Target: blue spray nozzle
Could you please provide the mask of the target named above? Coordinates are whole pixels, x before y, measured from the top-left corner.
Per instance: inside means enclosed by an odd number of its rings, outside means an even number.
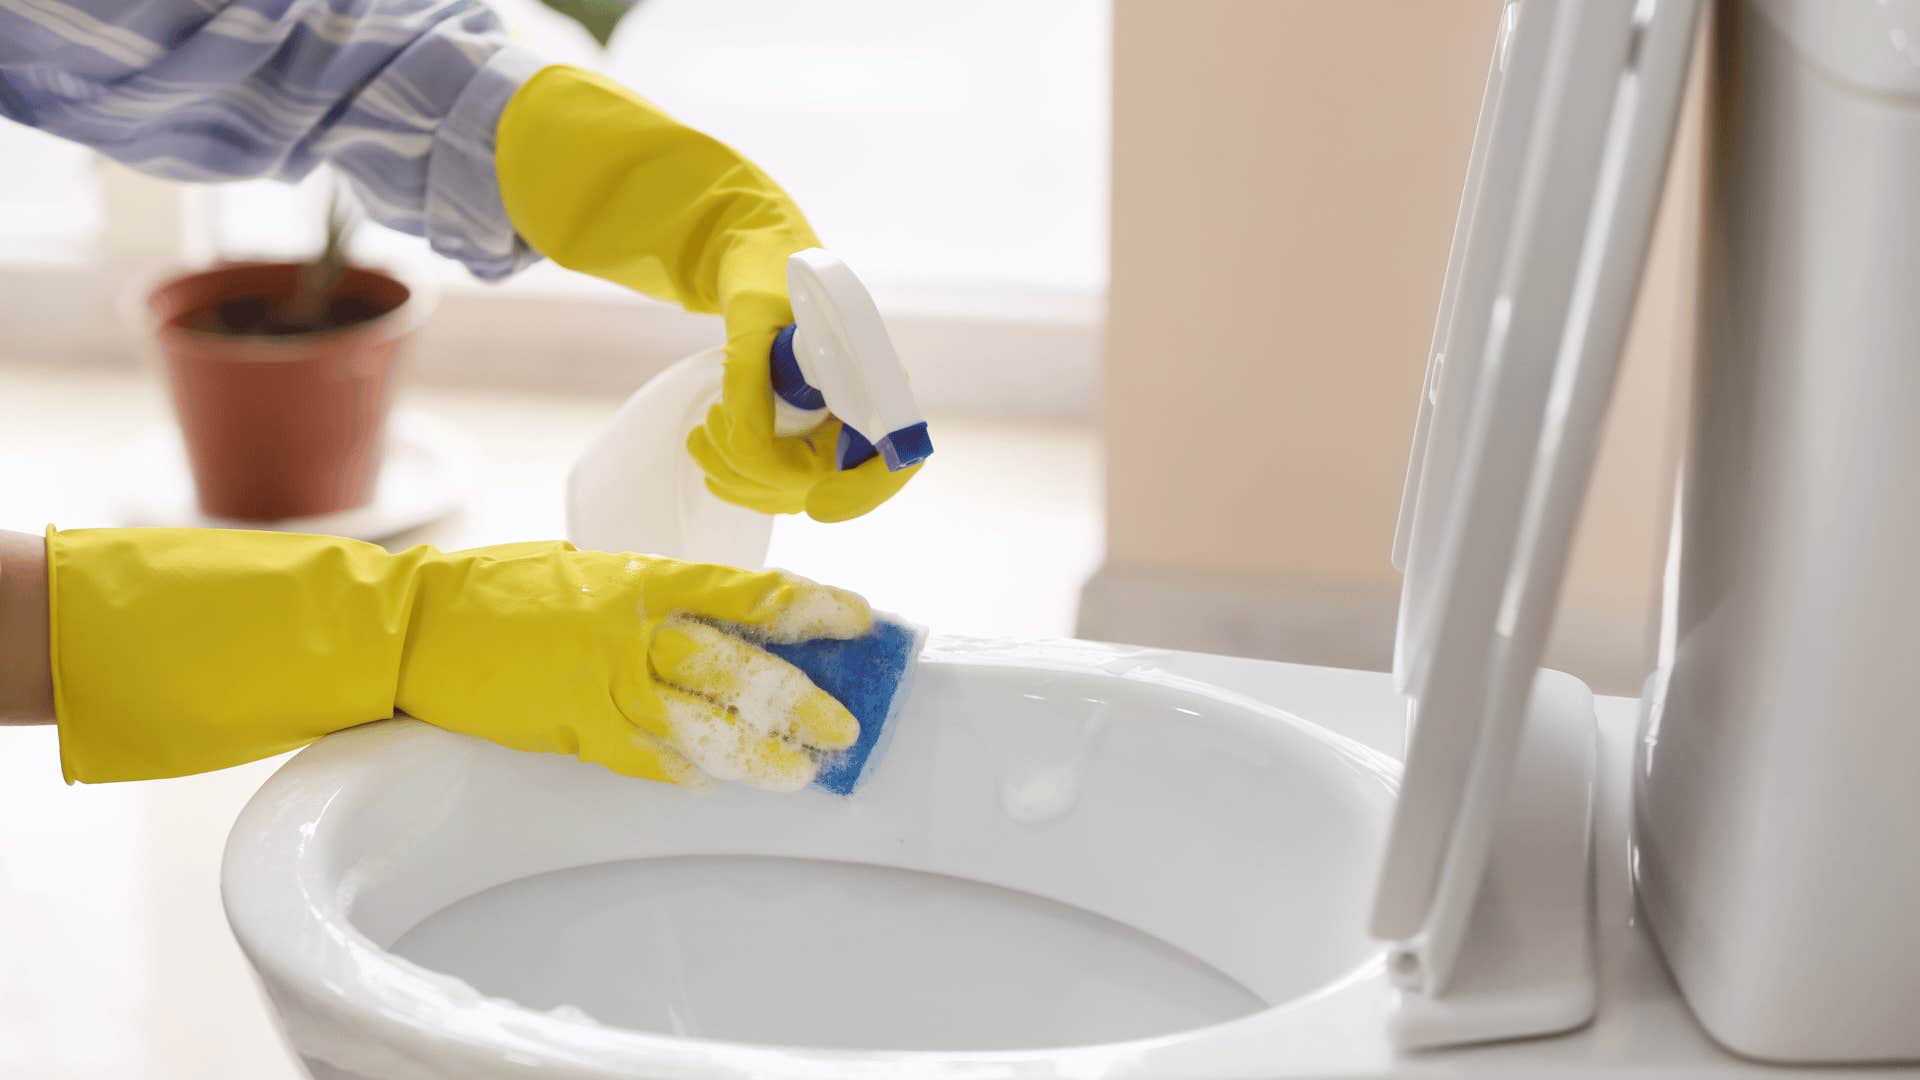
[[[922,421],[890,433],[878,442],[877,448],[881,456],[886,460],[889,471],[898,471],[924,461],[934,451],[926,421]]]
[[[899,471],[924,461],[933,451],[929,433],[924,421],[888,434],[876,443],[870,441],[850,426],[843,425],[838,445],[838,462],[840,471],[850,470],[877,456],[885,460],[888,471]]]
[[[825,407],[824,393],[808,382],[795,355],[794,342],[797,330],[797,324],[788,324],[775,338],[770,353],[771,384],[775,393],[790,405],[803,410],[817,410]]]
[[[838,467],[842,472],[853,469],[877,456],[878,452],[873,444],[852,427],[843,424],[839,438],[837,450]]]

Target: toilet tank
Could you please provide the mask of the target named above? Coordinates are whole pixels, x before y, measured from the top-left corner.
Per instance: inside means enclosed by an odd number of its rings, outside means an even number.
[[[1686,998],[1703,1026],[1727,1048],[1755,1058],[1804,1062],[1920,1060],[1920,602],[1920,0],[1722,0],[1715,17],[1713,130],[1691,436],[1679,487],[1660,669],[1650,689],[1636,766],[1635,870],[1643,911]]]

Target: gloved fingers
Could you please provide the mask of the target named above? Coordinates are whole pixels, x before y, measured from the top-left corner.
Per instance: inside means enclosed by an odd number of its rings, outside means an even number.
[[[794,494],[750,484],[727,484],[717,482],[710,478],[705,482],[708,491],[728,503],[765,514],[792,514],[801,512],[804,508],[803,498]]]
[[[622,775],[671,783],[692,788],[711,787],[712,780],[673,746],[651,733],[628,722],[625,717],[615,714],[605,723],[596,725],[580,733],[577,755],[580,760],[600,765]]]
[[[724,405],[716,404],[709,411],[705,422],[689,435],[687,447],[711,478],[738,488],[761,488],[773,493],[775,498],[790,502],[795,513],[803,506],[805,490],[812,484],[812,469],[802,460],[798,464],[781,455],[772,436],[736,435],[737,429]]]
[[[765,443],[773,438],[774,401],[771,378],[771,349],[776,336],[794,317],[785,296],[767,289],[731,295],[725,310],[727,333],[722,383],[721,405],[751,442]],[[769,280],[778,280],[784,285],[786,255],[781,255],[771,264],[778,267],[777,278],[769,273]]]
[[[730,710],[736,720],[747,727],[824,751],[846,749],[856,741],[861,731],[856,720],[840,702],[814,686],[806,674],[784,660],[712,625],[678,617],[670,619],[654,633],[648,656],[657,680]]]
[[[716,425],[724,423],[724,416],[715,416],[688,433],[685,444],[687,451],[710,479],[731,486],[759,486],[757,481],[750,481],[736,466],[716,439]]]
[[[746,480],[802,497],[817,482],[837,469],[834,453],[839,431],[838,421],[830,421],[807,435],[786,437],[752,436],[727,421],[712,431],[720,451],[734,471]]]
[[[740,476],[753,482],[785,489],[803,489],[838,468],[834,455],[841,424],[830,417],[812,432],[796,436],[778,436],[737,423],[734,415],[721,403],[710,408],[703,427],[716,452]]]
[[[889,471],[881,458],[874,458],[851,470],[839,471],[837,461],[841,422],[832,419],[807,436],[774,439],[769,443],[754,447],[751,435],[741,435],[727,411],[716,405],[703,426],[689,435],[688,448],[708,476],[710,489],[725,499],[766,513],[805,513],[822,522],[839,522],[858,517],[876,508],[901,490],[917,471],[918,465],[896,472]]]
[[[832,474],[813,486],[806,496],[806,513],[815,520],[828,523],[850,520],[871,511],[900,491],[922,467],[917,464],[896,472],[888,471],[882,458],[874,458],[853,469]]]
[[[765,790],[783,792],[799,790],[814,780],[819,764],[804,748],[742,722],[733,711],[678,687],[663,685],[658,689],[668,735],[674,746],[707,775],[720,781],[737,780]]]
[[[837,468],[835,456],[841,423],[831,418],[808,434],[796,436],[776,436],[773,429],[771,395],[753,395],[745,402],[728,397],[724,389],[722,399],[708,410],[704,425],[712,442],[737,472],[755,482],[786,489],[804,489]]]
[[[867,633],[873,617],[866,600],[853,592],[826,586],[784,571],[749,571],[725,566],[657,560],[650,569],[645,598],[650,613],[659,618],[675,615],[686,615],[744,626],[772,641],[788,643],[820,638],[849,639]]]
[[[704,426],[688,433],[687,450],[706,475],[706,483],[709,490],[726,501],[764,513],[797,513],[804,509],[805,491],[785,490],[765,485],[747,478],[735,469],[718,447]]]

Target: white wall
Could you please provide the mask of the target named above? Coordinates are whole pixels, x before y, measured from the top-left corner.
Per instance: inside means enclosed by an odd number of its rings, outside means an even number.
[[[1108,472],[1107,563],[1086,589],[1080,631],[1088,636],[1376,669],[1387,667],[1399,584],[1388,557],[1419,387],[1498,8],[1491,0],[1329,4],[1259,0],[1116,0],[1114,12],[1114,167],[1107,406]],[[1548,660],[1611,690],[1632,690],[1645,667],[1673,441],[1676,381],[1691,322],[1693,189],[1699,138],[1689,129],[1652,261]]]

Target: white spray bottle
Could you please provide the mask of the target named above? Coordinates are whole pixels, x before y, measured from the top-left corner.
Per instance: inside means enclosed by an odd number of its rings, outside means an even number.
[[[701,423],[721,392],[724,351],[718,347],[681,360],[647,382],[625,403],[573,467],[567,490],[568,537],[583,549],[634,552],[747,567],[764,564],[774,518],[725,502],[706,489],[705,475],[684,447],[687,434]],[[781,436],[805,435],[834,415],[844,422],[836,459],[847,470],[878,454],[894,472],[923,460],[933,451],[927,428],[871,295],[844,262],[817,247],[791,255],[786,273],[796,322],[777,337],[770,358],[775,400],[775,432]]]

